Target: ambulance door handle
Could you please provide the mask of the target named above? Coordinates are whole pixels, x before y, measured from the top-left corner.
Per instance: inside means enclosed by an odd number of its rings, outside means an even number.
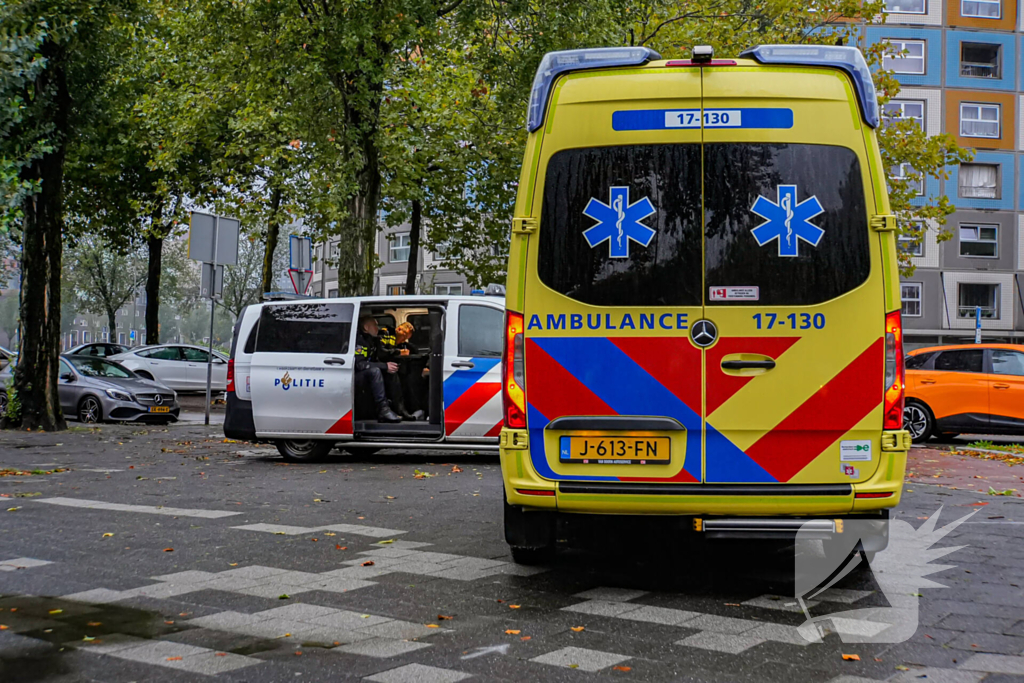
[[[451,364],[453,368],[468,368],[470,369],[475,367],[475,364],[473,362],[463,361],[456,361]]]
[[[776,365],[775,360],[754,360],[750,361],[740,360],[723,360],[720,366],[724,369],[730,370],[751,369],[759,369],[768,370],[773,369]]]
[[[331,358],[324,359],[323,363],[329,365],[345,365],[345,359],[341,358],[333,357]]]

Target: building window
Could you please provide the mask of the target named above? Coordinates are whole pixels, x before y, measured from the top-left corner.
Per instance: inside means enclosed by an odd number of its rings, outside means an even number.
[[[925,41],[903,41],[888,39],[889,48],[883,59],[883,68],[902,74],[925,74]]]
[[[321,273],[323,268],[322,258],[323,256],[323,247],[319,245],[315,248],[314,259],[314,269],[315,273]]]
[[[123,333],[118,333],[118,342],[121,346],[125,344],[125,334]]]
[[[883,106],[883,115],[887,122],[895,122],[907,120],[913,120],[920,128],[924,129],[924,120],[925,102],[913,100],[892,100]]]
[[[909,317],[920,317],[922,308],[922,285],[919,283],[901,283],[901,298],[902,302],[901,315]]]
[[[992,104],[962,103],[960,107],[960,135],[964,137],[991,138],[1000,138],[1000,105]]]
[[[387,288],[387,296],[400,296],[405,294],[405,285],[389,285]]]
[[[390,236],[389,241],[389,263],[408,262],[410,255],[410,250],[409,241],[410,237],[409,233],[401,233]]]
[[[960,243],[959,252],[960,256],[994,258],[998,257],[998,225],[960,225],[959,230]]]
[[[335,243],[330,244],[330,259],[332,263],[336,264],[339,258],[340,247],[339,243],[335,242]]]
[[[994,79],[1001,78],[1001,46],[996,44],[961,42],[961,51],[960,75],[964,77]]]
[[[974,198],[999,199],[999,168],[997,164],[984,164],[966,163],[960,165],[958,177],[958,195],[962,198]]]
[[[443,242],[434,245],[433,258],[436,261],[442,262],[447,260],[450,248],[450,244]]]
[[[961,16],[966,17],[974,17],[996,19],[1001,18],[1001,4],[1000,0],[961,0]]]
[[[923,175],[916,172],[910,164],[904,163],[890,167],[890,178],[905,181],[908,188],[914,192],[916,196],[920,196],[924,195],[924,180]]]
[[[898,249],[902,252],[914,257],[922,257],[924,253],[923,239],[924,231],[920,226],[915,225],[913,230],[908,234],[903,234],[899,235],[897,243]]]
[[[84,343],[89,343],[90,341],[90,335],[89,331],[83,331],[83,336],[82,334],[83,342]]]
[[[338,294],[339,290],[335,288],[336,289],[329,289],[328,292],[328,298],[334,298],[338,297]]]
[[[927,10],[925,0],[885,0],[885,13],[925,14]]]
[[[434,294],[441,295],[461,295],[463,292],[463,288],[462,284],[434,284]]]
[[[1000,284],[993,284],[958,283],[958,301],[957,318],[975,318],[977,308],[981,308],[981,317],[987,319],[999,319],[998,305]]]

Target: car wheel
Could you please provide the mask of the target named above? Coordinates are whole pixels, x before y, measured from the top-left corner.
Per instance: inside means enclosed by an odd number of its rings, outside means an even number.
[[[334,446],[334,442],[322,440],[276,440],[276,445],[283,458],[290,462],[314,462],[322,459],[328,455]]]
[[[929,409],[923,404],[915,401],[911,401],[906,404],[904,408],[904,426],[910,433],[913,443],[924,443],[930,438],[934,429],[934,419]]]
[[[102,421],[102,409],[99,400],[92,396],[86,396],[79,404],[77,413],[79,421],[85,423],[98,423]]]

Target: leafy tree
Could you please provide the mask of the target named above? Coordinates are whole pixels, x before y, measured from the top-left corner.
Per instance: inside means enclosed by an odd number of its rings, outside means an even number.
[[[68,251],[64,278],[70,292],[78,304],[79,311],[101,315],[106,315],[111,336],[116,334],[116,312],[136,297],[146,278],[142,255],[136,250],[122,250],[101,239],[89,239],[80,242]]]

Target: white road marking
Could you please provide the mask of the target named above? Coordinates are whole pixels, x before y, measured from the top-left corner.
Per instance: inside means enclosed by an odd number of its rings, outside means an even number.
[[[310,527],[303,527],[286,525],[264,524],[257,524],[245,525],[231,528],[237,529],[288,535],[298,535],[326,531],[355,534],[377,538],[386,538],[407,533],[406,531],[359,525],[343,524],[335,524]]]
[[[65,646],[121,659],[186,671],[198,674],[211,675],[259,664],[261,660],[248,657],[170,641],[150,640],[119,634],[106,635],[91,641],[75,641],[65,644]]]
[[[507,642],[502,644],[475,648],[467,654],[463,655],[460,659],[465,660],[473,659],[490,654],[497,654],[506,655],[510,646]]]
[[[52,562],[48,561],[25,557],[8,560],[0,562],[0,571],[15,571],[19,569],[24,569],[37,567],[52,564]]]
[[[160,506],[152,506],[111,503],[101,501],[60,497],[53,498],[33,499],[33,502],[78,508],[142,513],[181,517],[194,517],[211,519],[239,515],[241,512],[179,508]]]
[[[379,683],[454,683],[472,677],[472,674],[438,667],[414,663],[388,670],[365,678],[364,680]]]
[[[576,647],[567,647],[530,659],[529,661],[568,668],[573,668],[588,672],[596,672],[608,667],[619,664],[630,659],[630,656]]]

